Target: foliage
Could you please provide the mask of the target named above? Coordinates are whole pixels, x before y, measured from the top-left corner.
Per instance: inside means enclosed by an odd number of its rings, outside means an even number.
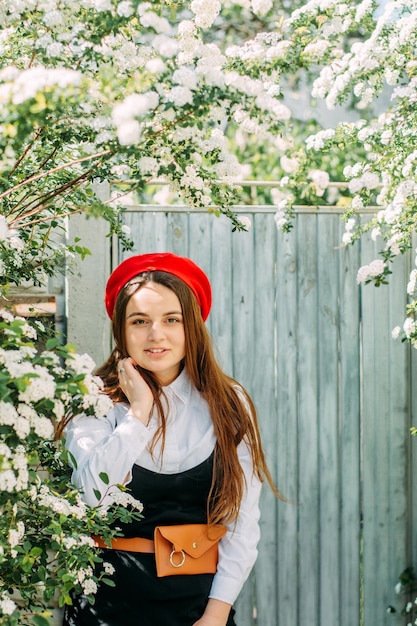
[[[72,345],[61,345],[56,338],[47,339],[45,351],[38,352],[33,342],[44,329],[39,321],[30,326],[23,318],[15,317],[5,311],[0,312],[0,623],[6,626],[28,624],[47,625],[54,597],[61,606],[72,601],[69,593],[83,591],[92,603],[98,583],[112,585],[111,568],[102,562],[90,535],[95,534],[107,539],[117,535],[117,522],[141,518],[142,505],[126,492],[107,508],[87,506],[82,500],[79,491],[70,484],[70,469],[66,452],[61,441],[54,441],[54,432],[61,423],[78,414],[103,415],[112,403],[101,392],[101,381],[91,373],[93,364],[89,356],[76,354]],[[120,489],[108,484],[108,478],[103,473],[103,498],[113,491],[120,495]]]
[[[417,580],[414,568],[412,567],[408,567],[400,574],[398,582],[395,587],[395,591],[398,596],[403,598],[402,603],[402,607],[398,610],[392,605],[387,606],[387,613],[391,614],[400,612],[402,615],[406,616],[409,624],[415,624],[415,620],[417,617]]]
[[[394,259],[411,248],[416,227],[416,160],[415,139],[417,124],[415,103],[416,95],[416,70],[415,51],[417,43],[417,2],[396,0],[379,9],[371,0],[341,3],[312,0],[292,14],[283,24],[283,41],[289,51],[280,63],[282,67],[293,59],[294,64],[300,61],[311,63],[311,55],[315,56],[319,74],[312,84],[311,97],[323,100],[330,111],[343,103],[350,103],[361,116],[353,121],[346,121],[346,114],[335,128],[326,128],[306,138],[301,165],[290,177],[292,186],[307,179],[305,165],[311,166],[311,159],[320,155],[345,154],[343,173],[352,200],[346,205],[344,245],[354,244],[368,230],[380,247],[379,258],[359,269],[357,279],[360,284],[372,282],[377,286],[386,283]],[[406,288],[410,301],[406,308],[407,319],[393,330],[393,337],[401,337],[417,347],[417,326],[415,318],[417,307],[417,270],[413,268]],[[291,206],[293,199],[290,195],[283,203],[276,220],[282,228],[287,228],[292,215]],[[363,223],[361,216],[364,208],[375,206],[373,218]],[[372,117],[371,104],[375,105],[380,112]],[[269,44],[263,44],[264,54],[268,48]],[[320,187],[325,187],[325,176]]]
[[[0,189],[1,210],[0,237],[1,283],[5,286],[31,277],[40,282],[45,274],[51,275],[62,262],[68,248],[52,236],[62,217],[82,212],[92,215],[102,215],[110,222],[110,234],[117,233],[126,247],[131,244],[122,223],[120,205],[114,198],[111,203],[101,201],[94,192],[93,182],[105,180],[133,181],[127,188],[141,190],[150,180],[162,179],[192,207],[218,207],[217,212],[226,212],[236,229],[246,228],[228,207],[236,196],[230,183],[240,177],[240,165],[228,147],[222,127],[240,111],[262,117],[264,126],[278,128],[287,114],[260,79],[248,81],[232,69],[218,44],[202,37],[219,15],[220,2],[180,2],[168,0],[152,3],[138,1],[86,0],[76,3],[63,0],[4,0],[0,8],[3,30],[0,36],[1,69],[0,74]]]
[[[247,228],[230,209],[235,200],[277,204],[276,223],[283,230],[290,228],[295,204],[338,204],[346,207],[344,245],[353,244],[368,229],[380,244],[380,263],[359,269],[358,282],[386,283],[394,257],[410,248],[415,225],[415,95],[416,1],[395,0],[380,9],[373,0],[338,2],[327,0],[282,4],[272,0],[179,1],[141,2],[137,0],[85,0],[74,4],[66,0],[4,0],[0,15],[5,26],[0,37],[0,104],[1,198],[0,243],[2,286],[31,277],[39,281],[62,265],[68,250],[65,244],[53,240],[61,217],[83,211],[95,215],[103,214],[127,247],[130,243],[122,215],[123,197],[133,189],[146,198],[156,190],[149,183],[161,180],[188,205],[227,214],[236,230]],[[415,322],[417,270],[413,270],[407,287],[410,298],[405,326],[393,333],[415,343],[417,339]],[[124,182],[118,193],[105,203],[94,193],[93,180]],[[276,179],[277,186],[258,193],[234,184],[247,178]],[[320,100],[330,109],[338,109],[342,121],[335,127],[318,125]],[[304,92],[308,118],[296,111],[290,94]],[[377,205],[374,218],[362,224],[361,210]],[[70,252],[88,253],[80,244]]]
[[[343,245],[352,245],[367,230],[380,245],[380,257],[358,270],[358,283],[386,284],[394,259],[411,247],[416,224],[416,96],[417,0],[395,0],[379,9],[373,0],[311,0],[307,3],[271,0],[161,0],[153,3],[134,0],[1,0],[0,11],[0,292],[26,281],[38,284],[64,267],[71,254],[89,254],[80,240],[69,246],[65,239],[66,218],[77,213],[104,217],[109,223],[109,235],[117,234],[125,248],[133,245],[123,221],[123,204],[130,191],[145,199],[156,193],[155,181],[166,183],[170,196],[178,196],[191,208],[203,208],[230,218],[233,230],[246,230],[248,223],[233,212],[233,202],[275,203],[277,227],[290,229],[295,204],[338,204],[346,207]],[[53,339],[40,354],[35,350],[33,327],[5,315],[0,322],[0,538],[1,624],[45,624],[45,608],[58,589],[63,602],[69,601],[70,590],[93,590],[101,574],[88,538],[94,529],[104,535],[119,516],[140,514],[119,506],[103,513],[85,506],[68,485],[67,460],[60,444],[52,441],[57,421],[85,411],[101,415],[105,403],[88,361]],[[409,301],[405,322],[392,333],[417,346],[417,269],[412,270],[407,287]],[[114,181],[119,191],[105,202],[95,193],[95,181]],[[258,192],[237,183],[248,178],[276,181],[276,186]],[[339,113],[340,124],[319,123],[320,103]],[[308,114],[298,111],[290,94],[302,94]],[[375,217],[363,224],[360,212],[376,205]],[[9,588],[20,593],[9,599]]]

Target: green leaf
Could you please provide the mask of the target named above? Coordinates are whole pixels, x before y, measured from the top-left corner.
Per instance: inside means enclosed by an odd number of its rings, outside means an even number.
[[[108,473],[102,472],[99,475],[100,479],[107,485],[109,484],[109,478],[107,474]]]
[[[116,586],[115,582],[113,580],[106,578],[102,578],[100,582],[106,584],[107,586],[114,587]]]
[[[35,626],[50,626],[50,622],[47,618],[40,615],[35,615],[32,619],[33,624],[35,624]]]
[[[68,456],[74,468],[77,469],[78,465],[77,466],[77,462],[73,454],[69,451],[68,452]]]
[[[98,501],[101,499],[101,494],[99,490],[95,489],[93,489],[94,494]]]
[[[58,603],[59,607],[64,607],[64,605],[72,605],[72,600],[70,595],[62,593],[59,597],[58,599]]]
[[[46,581],[47,577],[47,571],[45,567],[44,566],[40,566],[42,567],[39,567],[37,572],[38,574],[39,579],[42,581]]]
[[[53,337],[48,339],[45,345],[47,350],[52,350],[58,346],[60,342],[59,341],[56,337]]]

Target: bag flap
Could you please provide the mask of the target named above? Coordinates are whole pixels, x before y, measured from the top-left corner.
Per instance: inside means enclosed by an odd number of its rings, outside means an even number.
[[[156,529],[163,537],[171,543],[175,551],[183,551],[193,558],[199,558],[221,538],[226,532],[226,527],[220,524],[216,525],[208,526],[204,524],[185,524],[187,525],[167,526],[161,526]]]

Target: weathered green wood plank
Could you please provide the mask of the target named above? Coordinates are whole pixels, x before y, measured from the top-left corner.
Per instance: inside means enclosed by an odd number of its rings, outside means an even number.
[[[75,215],[69,224],[69,240],[73,241],[79,236],[82,245],[88,247],[93,253],[82,261],[77,257],[71,265],[71,270],[67,278],[67,311],[67,339],[91,356],[97,365],[101,365],[107,358],[111,348],[111,335],[110,326],[103,302],[105,285],[111,268],[110,246],[106,245],[97,250],[93,249],[98,239],[108,244],[109,240],[106,236],[108,232],[108,226],[106,222],[91,218],[87,220],[83,215]]]
[[[275,315],[276,285],[276,229],[272,228],[270,216],[257,215],[253,224],[255,265],[254,280],[254,316],[252,320],[251,351],[249,356],[254,362],[254,370],[250,389],[257,407],[263,444],[270,470],[276,481],[277,453],[276,446],[277,436],[276,394],[275,337],[276,332]],[[256,585],[256,602],[258,623],[267,626],[276,626],[278,611],[276,587],[277,565],[276,537],[277,521],[277,502],[269,486],[265,483],[261,496],[262,515],[260,520],[261,536],[258,561],[255,567]]]
[[[167,215],[167,228],[166,247],[166,251],[172,252],[181,256],[187,256],[188,254],[189,237],[188,226],[188,215],[185,213],[172,213]]]
[[[410,556],[407,562],[407,566],[413,566],[417,568],[417,533],[415,529],[417,528],[417,491],[415,484],[415,477],[417,477],[417,436],[411,436],[409,449],[410,459],[410,474],[414,479],[411,483],[410,496],[410,504],[408,524],[411,529],[409,540],[409,550]],[[413,348],[411,351],[411,389],[415,391],[417,384],[417,350]],[[411,406],[410,425],[417,428],[417,392],[411,394],[410,402]],[[412,254],[412,260],[414,260],[414,254]]]
[[[232,269],[233,261],[231,252],[232,240],[232,234],[229,222],[226,218],[221,217],[217,218],[210,216],[211,222],[211,246],[209,276],[212,284],[213,296],[213,307],[208,320],[208,324],[217,352],[220,364],[229,375],[233,375],[233,329],[232,306],[232,292],[233,276]]]
[[[408,526],[408,521],[411,517],[411,509],[409,475],[410,467],[410,401],[410,346],[391,339],[391,330],[404,319],[407,299],[404,288],[408,280],[409,272],[409,255],[396,259],[394,267],[394,279],[390,281],[387,307],[388,311],[388,343],[387,350],[390,381],[389,385],[390,413],[389,433],[390,453],[389,510],[388,527],[390,535],[388,544],[390,569],[386,572],[386,587],[384,591],[384,606],[391,604],[394,597],[393,592],[397,577],[411,562],[410,533],[412,527]]]
[[[252,626],[257,623],[254,620],[254,613],[256,604],[255,591],[256,580],[253,571],[252,573],[244,585],[234,606],[236,612],[235,617],[236,624],[240,626]]]
[[[319,492],[318,415],[318,374],[317,370],[318,358],[317,265],[318,254],[316,220],[307,215],[299,215],[295,226],[297,235],[298,295],[298,425],[299,451],[299,486],[298,491],[299,513],[298,527],[299,533],[299,585],[298,612],[300,626],[318,619],[320,590],[319,585],[320,575],[319,566],[320,560],[319,539],[320,535],[319,520]]]
[[[136,253],[142,253],[161,252],[166,250],[167,216],[162,213],[155,213],[135,212],[127,211],[123,217],[123,223],[131,228],[131,237],[135,244],[133,250],[122,253],[121,259],[126,258]]]
[[[401,509],[404,505],[403,492],[407,485],[397,486],[404,478],[404,465],[406,461],[403,447],[393,443],[392,437],[399,426],[404,440],[405,432],[398,406],[399,396],[404,394],[404,377],[408,378],[407,365],[398,361],[391,363],[394,347],[392,343],[390,316],[388,302],[389,290],[386,286],[376,289],[371,285],[362,289],[363,340],[363,507],[364,529],[363,533],[364,583],[364,626],[371,626],[376,622],[388,626],[402,621],[386,613],[386,606],[391,603],[393,586],[396,574],[393,570],[400,559],[398,553],[398,538],[394,540],[395,531],[400,532],[402,543],[406,535],[403,525],[395,523],[393,512],[397,506]],[[368,262],[377,255],[372,243],[364,241],[362,262]],[[397,408],[393,412],[392,397]],[[393,419],[397,422],[393,432]],[[391,302],[393,307],[398,303]],[[395,489],[390,488],[396,483]]]
[[[317,396],[318,402],[319,488],[319,522],[320,586],[319,623],[338,624],[340,620],[339,585],[340,559],[339,541],[340,517],[340,473],[338,404],[339,378],[338,355],[339,329],[339,306],[338,279],[339,251],[334,248],[339,242],[339,216],[317,216],[317,256],[318,304],[318,352],[317,356],[318,382]]]
[[[253,231],[237,233],[232,239],[232,313],[233,325],[233,376],[247,388],[250,388],[255,371],[252,348],[253,344],[253,327],[255,311],[255,270],[254,247]]]
[[[211,257],[213,248],[211,236],[211,224],[213,220],[212,216],[208,214],[199,215],[198,219],[195,219],[196,216],[191,213],[188,218],[188,244],[187,255],[210,276],[211,272]]]
[[[276,353],[277,387],[276,403],[277,419],[277,439],[275,444],[277,451],[277,485],[283,495],[292,502],[278,502],[277,535],[276,539],[277,569],[276,589],[278,609],[277,626],[298,625],[298,519],[300,507],[298,489],[298,455],[299,451],[298,428],[298,392],[297,369],[298,358],[297,329],[298,320],[297,311],[297,248],[296,229],[285,235],[279,234],[277,238],[276,257],[277,286],[276,309]]]
[[[377,290],[371,286],[361,288],[362,296],[363,341],[363,512],[363,539],[364,579],[363,583],[364,601],[364,625],[369,626],[374,623],[385,623],[384,608],[381,595],[382,580],[388,567],[388,536],[386,530],[388,519],[389,504],[385,487],[389,479],[388,452],[389,387],[385,355],[380,346],[385,342],[387,330],[386,307],[381,307],[380,297],[385,295],[384,288]],[[363,240],[361,264],[369,263],[375,256],[374,244]]]
[[[361,477],[360,473],[361,463],[361,422],[360,409],[361,401],[360,346],[360,313],[359,290],[356,281],[356,271],[359,267],[359,245],[339,250],[340,259],[339,270],[340,310],[340,387],[339,407],[340,439],[340,534],[339,588],[338,599],[340,606],[340,626],[360,625],[360,586],[361,564],[360,560],[361,532]],[[342,233],[340,228],[339,241],[341,241]]]
[[[254,357],[254,329],[253,325],[255,312],[255,268],[253,231],[238,233],[232,240],[232,274],[233,278],[232,287],[232,319],[233,325],[232,329],[233,337],[233,376],[246,388],[251,392],[251,385],[255,372]],[[242,591],[237,608],[239,622],[244,626],[249,626],[253,623],[250,608],[252,598],[251,586],[249,582]]]
[[[415,529],[417,529],[417,491],[412,480],[409,496],[409,511],[408,524],[411,530],[409,538],[409,550],[410,556],[406,566],[417,565],[417,560],[415,555],[417,554],[417,533]],[[410,426],[417,427],[417,395],[416,391],[417,379],[417,350],[413,347],[410,351],[410,389],[415,392],[410,394]],[[410,475],[417,478],[417,436],[411,436],[409,450],[409,459]],[[409,269],[415,269],[417,256],[417,235],[414,234],[412,242],[412,248],[409,254]],[[401,325],[405,315],[396,320],[392,326]]]

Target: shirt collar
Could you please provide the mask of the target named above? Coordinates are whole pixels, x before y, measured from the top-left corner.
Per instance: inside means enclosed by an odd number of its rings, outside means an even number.
[[[191,381],[185,368],[183,369],[177,378],[171,383],[163,387],[164,392],[168,395],[172,394],[174,395],[185,404],[189,397],[191,390]]]

